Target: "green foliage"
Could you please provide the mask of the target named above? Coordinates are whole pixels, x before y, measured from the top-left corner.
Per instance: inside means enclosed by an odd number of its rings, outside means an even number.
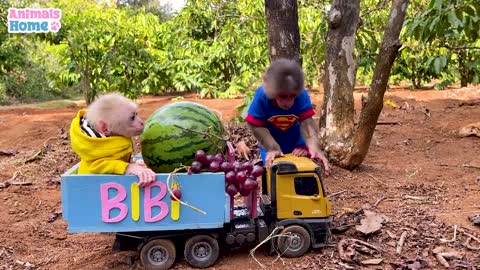
[[[480,56],[480,30],[478,26],[480,19],[480,3],[475,0],[457,0],[453,1],[441,0],[431,0],[426,10],[420,12],[406,21],[407,28],[405,32],[408,48],[402,55],[402,59],[397,66],[394,73],[401,76],[409,77],[414,83],[414,87],[420,87],[422,82],[428,82],[433,78],[441,79],[441,82],[437,88],[443,88],[449,84],[454,82],[456,78],[460,77],[461,84],[466,87],[467,83],[479,84],[480,66],[479,60]]]

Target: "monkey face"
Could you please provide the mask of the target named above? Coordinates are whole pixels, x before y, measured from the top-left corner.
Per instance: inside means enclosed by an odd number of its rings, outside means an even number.
[[[118,118],[115,125],[112,125],[111,130],[112,135],[117,135],[127,137],[132,137],[140,135],[143,131],[144,127],[144,121],[140,117],[137,112],[135,108],[129,107],[119,108],[118,112],[116,116]]]
[[[296,97],[298,95],[290,93],[288,94],[287,94],[281,93],[283,94],[278,94],[275,99],[278,106],[282,109],[286,110],[290,109],[293,105]]]

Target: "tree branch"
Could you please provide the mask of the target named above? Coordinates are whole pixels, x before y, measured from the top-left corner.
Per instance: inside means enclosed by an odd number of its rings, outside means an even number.
[[[377,5],[376,7],[369,9],[367,9],[361,17],[366,17],[370,14],[374,12],[385,8],[388,2],[388,0],[381,0]]]
[[[371,141],[378,119],[383,107],[383,100],[392,67],[401,45],[399,38],[408,5],[409,0],[393,0],[388,22],[385,28],[384,35],[376,61],[375,68],[366,105],[361,113],[359,123],[353,139],[353,148],[347,157],[341,161],[341,166],[352,170],[362,163],[368,151]]]
[[[447,45],[442,45],[439,47],[443,47],[451,50],[458,50],[475,49],[480,49],[480,47],[476,46],[458,46],[454,47]]]

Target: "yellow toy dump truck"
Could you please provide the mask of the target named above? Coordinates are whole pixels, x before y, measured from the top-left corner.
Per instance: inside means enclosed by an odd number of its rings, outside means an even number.
[[[116,232],[116,238],[113,246],[115,250],[132,250],[139,251],[141,260],[146,269],[154,270],[169,269],[174,263],[176,258],[181,254],[192,267],[203,268],[212,266],[217,260],[221,250],[247,244],[256,245],[271,236],[283,234],[279,237],[272,237],[267,241],[268,249],[271,253],[277,251],[287,257],[298,257],[303,255],[311,248],[320,247],[328,241],[331,218],[331,205],[326,196],[322,179],[322,168],[309,158],[288,155],[276,159],[270,170],[264,170],[262,177],[261,192],[251,192],[250,196],[244,198],[245,205],[234,206],[232,198],[225,192],[224,173],[178,174],[178,183],[182,188],[182,200],[201,209],[203,214],[175,202],[167,194],[166,187],[168,174],[157,174],[157,180],[150,186],[140,189],[136,185],[137,178],[133,176],[119,175],[77,175],[75,166],[62,176],[62,199],[63,213],[70,232]]]

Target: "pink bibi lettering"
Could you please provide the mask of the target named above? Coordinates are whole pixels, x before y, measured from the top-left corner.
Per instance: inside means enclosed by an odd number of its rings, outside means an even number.
[[[53,8],[43,9],[36,9],[26,8],[22,9],[14,8],[9,8],[8,13],[8,33],[35,33],[56,32],[60,29],[61,25],[60,21],[62,14],[61,10]]]
[[[102,221],[106,223],[117,223],[123,221],[127,216],[129,211],[128,206],[124,202],[127,196],[127,190],[123,185],[113,182],[109,182],[100,185],[101,207]],[[168,214],[169,208],[166,202],[160,201],[167,195],[167,187],[165,183],[157,181],[144,188],[144,196],[143,200],[144,210],[144,222],[158,222],[165,218]],[[132,219],[136,221],[133,214],[140,205],[140,198],[134,198],[137,196],[131,196],[132,215]],[[151,196],[153,187],[158,187],[160,190],[158,194],[152,198]],[[112,217],[110,215],[110,210],[115,209],[115,208],[121,210],[116,216]],[[158,215],[152,216],[152,207],[160,207]],[[116,195],[109,199],[109,189],[113,189],[116,190]]]

